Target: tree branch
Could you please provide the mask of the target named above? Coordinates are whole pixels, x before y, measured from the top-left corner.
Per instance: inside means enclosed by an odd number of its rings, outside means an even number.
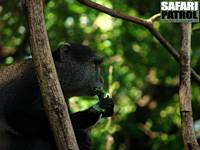
[[[62,91],[60,85],[57,75],[56,70],[51,53],[51,52],[44,20],[43,11],[43,0],[24,0],[24,5],[26,12],[28,21],[28,25],[30,33],[30,44],[33,58],[33,62],[35,67],[38,80],[43,99],[44,106],[54,135],[57,146],[59,150],[79,150],[73,130],[68,111]]]
[[[153,22],[158,19],[161,15],[159,12],[158,14],[156,14],[149,18],[147,21]]]
[[[195,133],[194,131],[192,114],[191,97],[191,75],[190,60],[191,40],[191,23],[183,23],[182,25],[181,23],[182,35],[182,44],[180,54],[180,87],[179,91],[180,101],[180,106],[182,125],[182,136],[185,150],[199,150],[200,148],[196,139]]]
[[[129,21],[133,23],[141,25],[148,29],[153,35],[165,48],[175,59],[178,63],[180,60],[180,56],[177,50],[161,35],[160,32],[153,27],[153,22],[159,15],[160,14],[155,15],[150,18],[146,20],[136,17],[130,16],[120,12],[114,10],[101,5],[96,3],[89,0],[76,0],[79,2],[87,6],[95,9],[99,11],[103,12],[116,18],[119,18],[124,20]],[[200,77],[196,72],[195,70],[191,68],[191,72],[192,78],[193,79],[200,85]]]
[[[110,15],[116,18],[119,18],[125,20],[130,21],[137,24],[144,25],[148,24],[148,22],[147,22],[143,19],[141,19],[137,17],[129,16],[125,14],[111,9],[96,3],[89,0],[79,0],[77,1],[87,6],[95,9]]]

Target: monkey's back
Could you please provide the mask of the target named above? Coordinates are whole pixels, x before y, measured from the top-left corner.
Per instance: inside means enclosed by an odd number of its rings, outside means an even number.
[[[21,148],[24,145],[20,146],[19,143],[22,142],[27,141],[26,147],[30,147],[31,143],[37,142],[37,141],[40,136],[47,136],[51,141],[51,134],[47,119],[43,109],[40,92],[33,65],[32,60],[24,60],[18,62],[14,64],[1,69],[0,72],[0,141],[5,140],[3,143],[0,142],[0,149],[13,150],[12,145],[16,145]],[[28,141],[26,136],[30,138]],[[24,148],[29,149],[31,148]],[[12,148],[6,148],[11,147]]]
[[[16,109],[21,109],[22,106],[25,107],[30,105],[31,101],[34,97],[33,96],[36,91],[36,88],[38,92],[38,87],[36,77],[34,71],[32,60],[23,60],[9,66],[3,67],[5,68],[0,69],[0,115],[2,115],[5,111],[6,110],[8,111],[13,110],[11,111],[16,111]],[[27,101],[27,106],[26,104]]]
[[[21,94],[25,94],[24,92],[26,91],[27,87],[34,86],[36,82],[35,74],[34,72],[32,60],[23,60],[18,62],[17,62],[14,64],[4,67],[0,69],[0,101],[6,101],[11,100],[17,97]]]

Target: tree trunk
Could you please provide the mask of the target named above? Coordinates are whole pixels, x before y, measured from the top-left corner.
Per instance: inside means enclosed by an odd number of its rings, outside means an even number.
[[[51,52],[44,20],[43,11],[43,0],[24,0],[24,4],[26,12],[30,34],[30,44],[33,58],[33,62],[36,70],[37,77],[39,82],[45,108],[51,127],[57,146],[59,150],[78,150],[78,147],[70,119],[67,107],[60,85],[57,75]]]
[[[190,60],[191,40],[191,23],[183,23],[182,25],[181,23],[182,35],[182,44],[180,54],[180,87],[179,91],[180,99],[180,107],[182,123],[182,136],[184,144],[184,149],[187,150],[198,150],[200,149],[198,144],[196,138],[193,125],[192,111],[191,100],[191,88],[190,90],[191,84],[191,73]]]

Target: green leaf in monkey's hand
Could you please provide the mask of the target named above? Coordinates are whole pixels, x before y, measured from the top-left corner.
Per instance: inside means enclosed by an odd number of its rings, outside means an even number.
[[[99,103],[97,104],[99,107],[101,111],[102,115],[102,117],[109,117],[113,115],[114,111],[114,104],[112,98],[108,95],[110,94],[106,92],[101,88],[97,88],[95,89],[96,95],[97,95],[99,99]]]
[[[107,96],[106,100],[99,101],[98,103],[92,106],[89,110],[89,112],[95,114],[99,115],[102,114],[102,117],[109,117],[113,115],[114,111],[114,104],[112,99],[108,97]]]
[[[104,88],[97,88],[96,87],[95,92],[99,99],[101,101],[107,98],[107,97],[111,97],[108,95],[110,94],[106,92],[102,89]]]

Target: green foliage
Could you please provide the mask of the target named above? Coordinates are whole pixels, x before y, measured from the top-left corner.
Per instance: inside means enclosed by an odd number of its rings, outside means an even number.
[[[200,29],[200,23],[196,23],[198,24],[194,24],[192,30],[195,31],[197,30],[198,32]]]
[[[182,144],[180,134],[181,123],[179,110],[178,85],[179,66],[171,57],[155,38],[144,28],[138,25],[117,19],[104,14],[80,4],[74,0],[50,0],[45,8],[45,17],[46,25],[52,49],[55,49],[60,42],[67,41],[86,44],[97,50],[97,52],[105,56],[105,60],[102,66],[102,73],[105,80],[105,89],[111,93],[115,103],[115,115],[110,119],[104,119],[93,128],[91,134],[94,144],[93,149],[98,150],[108,149],[115,150],[120,150],[135,149],[142,150],[149,149],[153,150],[182,149]],[[0,36],[1,38],[0,45],[4,47],[15,47],[21,43],[26,32],[25,29],[24,16],[19,1],[15,0],[11,1],[6,1],[5,5],[0,6]],[[96,0],[97,2],[130,15],[147,18],[159,12],[160,1],[156,0],[147,4],[145,0],[136,0],[132,1],[128,0],[123,1],[119,0],[112,1],[104,0]],[[180,49],[180,30],[178,24],[162,23],[155,21],[155,27],[172,43],[175,48]],[[200,72],[200,63],[199,24],[193,25],[192,42],[192,65],[196,70]],[[192,98],[195,127],[198,138],[200,138],[199,114],[200,101],[199,86],[193,83],[192,88]],[[97,102],[97,98],[76,98],[70,99],[71,108],[75,111],[81,110],[89,107]],[[6,64],[12,63],[14,61],[10,56],[4,60]]]

